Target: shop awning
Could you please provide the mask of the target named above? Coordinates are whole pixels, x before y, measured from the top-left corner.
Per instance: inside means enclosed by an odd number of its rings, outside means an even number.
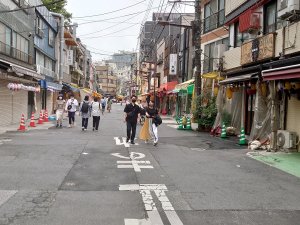
[[[49,81],[45,82],[47,83],[47,88],[48,90],[61,91],[63,86],[63,85],[51,82],[47,82]]]
[[[276,80],[291,79],[300,78],[300,64],[295,65],[273,69],[267,70],[262,71],[263,80],[265,81],[272,80]]]
[[[85,89],[79,89],[82,91],[87,94],[92,94],[93,92],[93,91],[87,88],[83,88]]]
[[[73,92],[80,92],[80,89],[72,86],[73,85],[71,85],[67,83],[63,83],[63,87],[67,89],[68,90],[72,91]]]
[[[220,72],[217,72],[216,71],[212,72],[206,73],[202,75],[202,78],[211,79],[222,80],[226,79],[224,77],[220,76]]]
[[[2,59],[0,61],[4,63],[9,65],[11,67],[7,70],[10,70],[10,72],[14,72],[15,73],[19,76],[21,77],[25,75],[30,76],[37,79],[37,80],[41,80],[45,79],[45,76],[41,75],[34,70],[17,65]]]
[[[252,79],[257,79],[258,77],[258,73],[253,73],[245,75],[244,75],[228,78],[224,80],[219,82],[219,83],[223,85],[237,83],[245,81],[248,81]]]
[[[194,79],[190,79],[192,80],[189,80],[185,82],[178,84],[175,86],[175,91],[177,89],[178,90],[182,90],[182,89],[186,90],[188,86],[194,82]]]
[[[173,90],[178,83],[177,81],[171,81],[173,82],[168,82],[161,85],[160,84],[159,92],[164,91],[168,91],[166,92]]]

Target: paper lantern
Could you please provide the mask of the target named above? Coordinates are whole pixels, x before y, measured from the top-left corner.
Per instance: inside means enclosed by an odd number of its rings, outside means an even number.
[[[261,86],[261,88],[262,96],[266,97],[267,95],[267,87],[266,83],[262,83]]]
[[[284,87],[285,90],[290,90],[292,87],[291,83],[289,82],[285,82]]]
[[[226,92],[226,96],[228,99],[232,99],[232,94],[233,96],[232,89],[228,87],[227,86]]]

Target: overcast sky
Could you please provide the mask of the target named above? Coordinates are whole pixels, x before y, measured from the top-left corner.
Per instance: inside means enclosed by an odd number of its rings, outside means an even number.
[[[77,35],[81,39],[83,43],[87,45],[88,49],[93,52],[93,60],[108,59],[109,55],[120,50],[136,51],[138,37],[142,23],[145,17],[151,21],[153,12],[158,12],[162,9],[157,7],[164,3],[162,11],[169,12],[172,4],[166,4],[168,0],[97,0],[68,0],[67,10],[73,14],[72,23],[77,22],[79,25]],[[191,12],[192,8],[183,4],[180,4],[175,7],[172,12]],[[121,9],[128,7],[129,8],[113,13],[109,13],[109,12]],[[92,16],[99,14],[104,14],[107,13],[106,15]],[[145,11],[149,12],[148,17]],[[129,14],[133,14],[135,15],[125,16]],[[147,11],[148,7],[151,10]],[[76,18],[78,17],[83,17],[85,18]],[[107,55],[100,55],[102,54],[109,54]],[[93,17],[86,17],[87,16],[91,16]]]

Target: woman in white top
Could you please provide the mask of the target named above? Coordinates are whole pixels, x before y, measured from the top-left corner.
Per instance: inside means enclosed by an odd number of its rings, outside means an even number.
[[[96,96],[94,99],[94,100],[91,105],[91,114],[93,118],[93,132],[94,130],[98,131],[99,124],[100,120],[101,110],[101,106],[99,102],[99,100]]]

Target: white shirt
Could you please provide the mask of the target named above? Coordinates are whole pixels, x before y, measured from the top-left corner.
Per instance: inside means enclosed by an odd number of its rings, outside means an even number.
[[[101,114],[100,107],[101,109],[100,103],[98,102],[92,102],[91,105],[92,110],[91,108],[92,111],[91,114],[93,116],[100,116]]]
[[[65,110],[71,112],[76,112],[77,111],[78,101],[75,99],[69,99],[66,104]],[[72,105],[72,107],[69,111],[68,109],[68,106],[71,105]]]

